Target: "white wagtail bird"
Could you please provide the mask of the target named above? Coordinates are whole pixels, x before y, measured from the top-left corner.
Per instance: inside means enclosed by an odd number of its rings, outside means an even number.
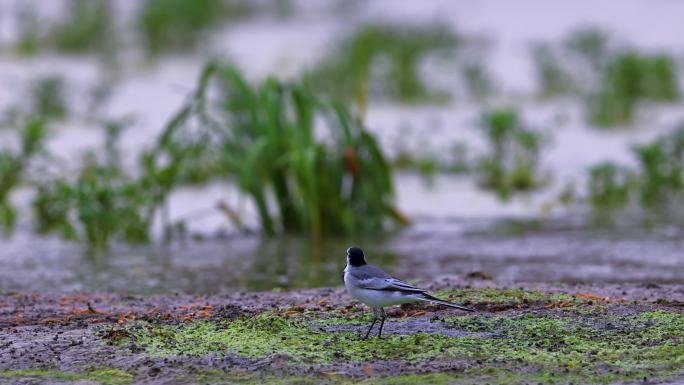
[[[449,307],[471,312],[475,310],[442,300],[428,294],[427,290],[418,288],[393,277],[381,269],[366,262],[363,251],[357,247],[349,247],[347,251],[347,264],[344,270],[344,281],[347,291],[355,298],[372,308],[373,312],[373,320],[364,338],[367,339],[378,318],[381,320],[378,335],[380,339],[386,316],[384,307],[401,304],[421,301],[435,303]]]

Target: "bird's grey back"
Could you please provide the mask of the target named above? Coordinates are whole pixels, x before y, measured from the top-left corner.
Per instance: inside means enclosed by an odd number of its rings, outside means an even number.
[[[363,280],[373,278],[393,278],[389,274],[374,265],[368,264],[356,267],[349,272],[355,279],[359,280]]]

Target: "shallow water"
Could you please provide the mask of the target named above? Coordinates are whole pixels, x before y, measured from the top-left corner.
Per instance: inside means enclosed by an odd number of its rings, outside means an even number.
[[[156,292],[181,291],[200,293],[339,285],[346,247],[356,243],[367,249],[370,259],[406,279],[482,271],[502,280],[684,282],[684,250],[682,226],[660,226],[650,230],[636,225],[610,230],[567,218],[530,226],[539,217],[563,218],[569,210],[554,203],[559,192],[570,183],[581,189],[588,166],[607,160],[631,163],[630,145],[645,142],[670,129],[682,116],[682,105],[653,108],[641,114],[633,128],[602,131],[586,126],[578,103],[563,101],[540,103],[533,98],[534,74],[527,47],[535,40],[556,40],[579,26],[598,25],[640,48],[651,51],[664,50],[678,56],[682,51],[684,3],[664,0],[649,2],[634,0],[620,2],[618,11],[614,1],[583,1],[559,4],[537,0],[456,2],[448,0],[358,2],[363,6],[350,6],[343,18],[320,1],[300,0],[305,12],[291,19],[261,18],[223,28],[202,51],[187,57],[168,57],[153,65],[144,62],[136,52],[124,52],[112,99],[103,109],[103,117],[133,116],[133,125],[122,134],[123,158],[132,167],[139,152],[150,144],[193,87],[206,58],[217,54],[235,61],[252,80],[270,74],[291,78],[324,54],[340,33],[351,30],[355,25],[388,17],[409,22],[441,20],[468,34],[483,34],[493,42],[487,65],[498,83],[502,103],[516,106],[531,125],[549,135],[549,147],[543,156],[543,168],[551,174],[548,186],[541,191],[504,202],[479,189],[471,176],[437,175],[430,185],[417,175],[397,174],[396,187],[399,209],[416,221],[414,226],[380,240],[333,240],[314,247],[308,240],[293,238],[262,240],[253,235],[212,236],[217,233],[232,233],[227,221],[215,207],[218,201],[239,202],[233,187],[221,183],[173,192],[169,208],[171,220],[186,219],[190,233],[203,234],[208,240],[147,247],[116,246],[106,255],[89,255],[82,245],[30,236],[29,195],[20,189],[11,198],[21,209],[20,228],[12,238],[0,240],[0,291],[25,290]],[[95,58],[43,54],[28,59],[14,56],[9,45],[14,36],[13,10],[21,0],[7,0],[0,3],[0,108],[22,101],[30,80],[55,73],[67,77],[75,119],[58,124],[49,140],[49,150],[64,160],[64,169],[74,168],[83,151],[101,144],[101,132],[82,117],[87,111],[82,94],[111,74]],[[482,106],[457,99],[447,105],[421,106],[370,104],[365,121],[390,153],[403,145],[419,153],[446,154],[454,143],[466,143],[472,156],[485,147],[476,124]],[[46,14],[56,13],[58,1],[34,0]],[[118,0],[117,7],[130,17],[134,2]],[[252,210],[247,203],[242,214],[249,225]],[[501,222],[501,218],[515,218],[518,222]]]
[[[181,292],[196,293],[220,293],[238,290],[275,290],[306,287],[339,286],[345,261],[344,250],[353,243],[364,247],[369,261],[383,267],[404,279],[429,279],[449,275],[463,275],[473,272],[483,272],[502,282],[530,281],[549,282],[617,282],[684,283],[684,266],[681,262],[684,248],[684,227],[662,226],[650,229],[644,228],[601,230],[587,224],[553,220],[543,222],[475,220],[445,220],[423,218],[411,227],[383,239],[334,239],[315,246],[309,239],[288,237],[275,239],[262,239],[253,235],[236,235],[147,247],[116,246],[106,254],[89,254],[83,246],[52,239],[38,239],[28,236],[18,236],[0,242],[0,291],[100,292],[157,293]]]

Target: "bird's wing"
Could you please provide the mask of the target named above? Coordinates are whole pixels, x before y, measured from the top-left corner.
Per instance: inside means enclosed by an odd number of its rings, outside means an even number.
[[[418,288],[398,279],[394,278],[384,278],[372,277],[358,280],[358,286],[365,289],[387,291],[398,291],[416,293],[425,293],[427,290]]]

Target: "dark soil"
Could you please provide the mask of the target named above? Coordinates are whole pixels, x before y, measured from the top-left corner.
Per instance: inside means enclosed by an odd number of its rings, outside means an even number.
[[[101,367],[113,368],[131,374],[133,383],[226,382],[213,380],[205,373],[240,373],[248,378],[251,373],[262,375],[312,377],[315,383],[329,381],[331,377],[359,379],[365,377],[452,371],[460,371],[472,366],[473,361],[441,361],[416,363],[401,361],[381,361],[364,364],[342,360],[334,364],[293,364],[286,356],[278,355],[250,358],[235,355],[171,356],[154,355],[131,341],[131,327],[190,323],[202,320],[213,322],[253,316],[266,311],[284,317],[297,317],[304,313],[310,319],[352,318],[367,313],[367,309],[349,297],[341,287],[286,292],[236,293],[232,295],[200,296],[178,295],[137,296],[115,295],[106,293],[58,295],[43,293],[17,293],[0,295],[0,383],[45,383],[55,381],[51,376],[23,376],[20,371],[37,368],[58,372],[84,372],[84,368]],[[684,285],[557,285],[536,283],[507,285],[476,277],[467,279],[445,279],[421,284],[435,290],[455,288],[508,288],[541,291],[551,296],[555,293],[575,294],[589,303],[602,303],[610,313],[618,316],[657,310],[678,313],[684,312]],[[411,305],[387,309],[389,317],[384,330],[385,335],[411,335],[418,332],[456,337],[472,336],[495,338],[491,333],[456,329],[447,322],[434,322],[460,312],[431,305]],[[469,304],[478,309],[478,316],[533,314],[552,314],[566,307],[565,303],[528,300],[507,302],[472,300]],[[312,322],[311,328],[330,333],[365,332],[366,324],[329,324]],[[673,379],[655,380],[646,379],[647,383],[678,383]],[[397,318],[409,318],[401,323]]]

